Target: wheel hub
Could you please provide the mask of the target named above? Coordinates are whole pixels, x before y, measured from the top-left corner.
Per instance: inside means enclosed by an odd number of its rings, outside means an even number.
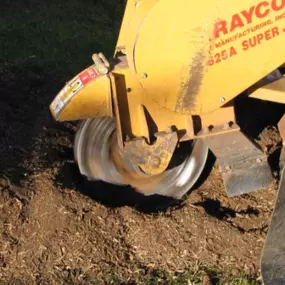
[[[99,119],[91,119],[84,121],[76,135],[75,142],[75,158],[80,168],[80,172],[90,180],[102,180],[108,183],[119,185],[130,185],[140,192],[146,195],[159,195],[180,198],[192,188],[201,175],[207,159],[208,149],[203,142],[199,140],[182,143],[180,147],[175,152],[168,168],[165,172],[153,176],[147,175],[140,170],[138,166],[132,164],[119,145],[117,140],[115,119],[109,118],[101,118]]]

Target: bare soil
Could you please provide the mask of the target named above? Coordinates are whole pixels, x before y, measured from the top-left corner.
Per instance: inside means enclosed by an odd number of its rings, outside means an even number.
[[[102,183],[86,183],[79,174],[73,159],[72,145],[76,124],[56,124],[49,114],[48,105],[54,94],[42,96],[40,91],[35,94],[22,93],[12,84],[16,79],[13,74],[3,68],[0,75],[3,87],[0,91],[0,151],[1,155],[0,180],[0,281],[10,284],[90,284],[91,280],[105,280],[106,276],[114,273],[128,284],[140,274],[157,270],[167,273],[177,272],[198,264],[213,266],[226,271],[245,272],[259,276],[259,262],[273,208],[276,195],[276,187],[273,183],[268,189],[239,197],[229,199],[224,191],[222,179],[216,165],[208,169],[209,177],[202,180],[199,186],[183,201],[167,207],[158,208],[157,206],[170,202],[158,197],[147,199],[127,188],[118,188]],[[262,137],[263,145],[268,151],[280,141],[275,128],[265,130]],[[43,90],[41,86],[34,86],[32,90]]]

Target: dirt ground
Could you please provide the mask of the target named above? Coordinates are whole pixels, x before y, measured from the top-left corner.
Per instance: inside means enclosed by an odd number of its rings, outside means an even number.
[[[276,188],[273,184],[267,189],[237,198],[228,198],[224,192],[222,180],[216,165],[211,169],[209,177],[182,202],[165,209],[154,206],[166,202],[157,197],[146,199],[126,188],[117,188],[103,183],[87,184],[81,178],[74,162],[72,146],[76,124],[55,124],[48,111],[48,104],[53,94],[45,97],[39,97],[41,93],[22,93],[14,83],[17,79],[16,75],[3,68],[0,75],[2,86],[0,90],[0,149],[1,153],[0,206],[0,280],[6,284],[90,284],[90,280],[101,280],[114,273],[128,284],[138,275],[157,270],[167,273],[179,272],[189,267],[201,264],[235,272],[246,272],[259,276],[259,262],[276,196]],[[279,139],[275,131],[264,132],[263,144],[267,149]],[[32,90],[42,90],[42,85],[35,85]]]
[[[81,0],[62,1],[58,0],[25,1],[21,0],[2,0],[5,11],[0,19],[0,33],[2,38],[0,52],[0,233],[0,284],[37,284],[41,285],[58,284],[109,284],[117,278],[126,284],[135,284],[139,277],[149,273],[161,272],[167,275],[200,265],[217,268],[224,271],[244,272],[259,277],[259,263],[276,195],[276,188],[274,184],[264,190],[240,197],[228,198],[224,191],[222,180],[216,165],[207,169],[203,180],[184,201],[166,208],[162,207],[170,201],[157,197],[147,199],[127,188],[118,188],[102,183],[85,183],[79,173],[73,158],[73,138],[78,124],[58,124],[52,119],[48,109],[50,102],[66,81],[91,63],[91,53],[103,51],[108,55],[112,54],[124,7],[125,0],[86,0],[83,5]],[[274,127],[262,133],[262,145],[267,152],[272,152],[271,146],[280,140],[275,128],[277,120],[284,111],[264,102],[257,109],[254,100],[241,105],[238,120],[244,130],[257,138],[266,124]]]

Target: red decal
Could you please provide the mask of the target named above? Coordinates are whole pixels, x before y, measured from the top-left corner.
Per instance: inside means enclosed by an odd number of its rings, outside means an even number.
[[[270,11],[269,7],[268,9],[265,9],[265,10],[262,14],[261,9],[262,5],[264,7],[268,7],[269,5],[269,3],[264,1],[264,2],[259,3],[256,8],[256,16],[259,18],[263,18],[267,16],[270,12]]]
[[[248,39],[242,42],[242,48],[245,52],[246,51],[249,49],[261,44],[265,41],[268,41],[274,38],[275,37],[280,35],[278,26],[271,29],[264,32],[265,33],[260,33],[255,36]]]
[[[280,0],[273,0],[272,3],[272,8],[274,11],[278,11],[283,9],[285,6],[285,0],[281,0],[281,5],[277,6],[277,2],[280,2]]]
[[[212,66],[216,64],[218,64],[238,54],[237,53],[236,48],[232,47],[228,50],[224,50],[215,54],[214,56],[209,59],[207,63],[209,65],[207,66]]]
[[[98,73],[96,71],[93,67],[91,67],[89,68],[79,75],[79,77],[83,84],[85,85],[92,80],[98,77]]]
[[[281,20],[285,18],[285,13],[282,14],[275,17],[276,22],[277,21]]]
[[[220,53],[216,53],[218,54],[215,54],[215,63],[220,63],[221,61],[221,57]]]
[[[257,37],[257,43],[260,44],[264,37],[264,35],[262,34],[258,34]]]
[[[234,47],[231,47],[230,52],[230,57],[231,57],[235,55],[237,55],[237,53]]]
[[[233,32],[246,26],[246,25],[254,23],[254,20],[268,17],[272,12],[277,11],[283,10],[284,13],[285,5],[285,0],[272,0],[268,1],[262,1],[246,10],[244,10],[234,14],[229,21],[224,20],[220,19],[214,24],[214,29],[213,33],[216,40],[222,36],[225,36],[231,32]],[[275,16],[276,21],[283,19],[285,16],[285,12],[284,14]]]
[[[228,34],[227,23],[226,21],[222,20],[217,22],[216,21],[214,28],[214,36],[215,38],[219,38],[220,37],[220,33],[223,33],[224,35]]]
[[[228,54],[226,50],[225,50],[223,51],[222,52],[222,59],[225,60],[228,58]]]
[[[253,14],[254,12],[255,6],[253,6],[248,10],[250,11],[247,11],[245,10],[241,12],[242,14],[245,18],[246,19],[248,24],[252,23]]]
[[[272,35],[273,37],[278,36],[279,36],[279,28],[277,27],[273,28],[272,29]]]
[[[238,15],[240,14],[235,14],[232,19],[231,27],[230,31],[233,32],[236,28],[241,27],[245,26],[244,25],[244,24],[240,16]]]

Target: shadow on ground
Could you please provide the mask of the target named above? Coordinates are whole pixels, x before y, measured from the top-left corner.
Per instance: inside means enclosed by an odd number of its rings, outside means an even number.
[[[73,161],[72,143],[77,124],[56,124],[50,114],[48,107],[55,95],[62,87],[64,83],[81,70],[91,64],[91,56],[93,52],[106,51],[106,55],[111,55],[116,42],[124,7],[124,1],[117,1],[115,5],[111,0],[101,3],[96,3],[96,10],[88,7],[95,4],[90,0],[84,5],[78,0],[74,0],[69,3],[62,1],[51,1],[43,0],[40,4],[17,0],[12,2],[5,0],[5,13],[2,18],[2,23],[0,31],[4,36],[3,47],[0,51],[0,152],[1,159],[0,168],[0,176],[4,179],[8,179],[11,184],[21,187],[26,178],[46,168],[59,168],[60,172],[56,182],[66,188],[75,186],[81,192],[95,200],[111,207],[120,207],[126,205],[137,207],[146,212],[160,210],[166,206],[178,203],[166,197],[156,197],[146,198],[129,188],[120,188],[100,182],[92,183],[83,181]],[[237,119],[247,132],[256,138],[266,123],[275,124],[284,112],[283,107],[272,103],[263,102],[256,104],[257,100],[250,100],[245,102],[241,101],[238,105],[239,115]],[[199,187],[207,177],[213,163],[213,156],[209,164],[195,188]],[[152,205],[163,205],[157,209]],[[62,15],[68,15],[63,21]]]
[[[230,218],[234,218],[238,215],[253,215],[258,216],[259,212],[257,209],[249,208],[245,210],[239,211],[237,211],[229,207],[226,207],[222,206],[220,201],[209,198],[208,198],[203,201],[203,202],[196,203],[193,205],[203,207],[208,215],[218,219],[220,220],[224,220]]]
[[[133,188],[125,186],[116,186],[100,181],[87,181],[80,173],[77,164],[72,161],[73,157],[73,152],[67,152],[69,156],[65,158],[71,162],[66,162],[60,169],[55,181],[57,186],[67,189],[76,189],[83,194],[100,203],[108,207],[117,208],[127,206],[134,207],[139,211],[145,213],[158,213],[167,211],[170,206],[173,210],[183,208],[183,202],[185,197],[180,200],[175,199],[158,195],[145,196],[135,191]],[[206,166],[201,176],[194,186],[193,191],[198,188],[207,178],[212,170],[216,158],[210,152]]]

